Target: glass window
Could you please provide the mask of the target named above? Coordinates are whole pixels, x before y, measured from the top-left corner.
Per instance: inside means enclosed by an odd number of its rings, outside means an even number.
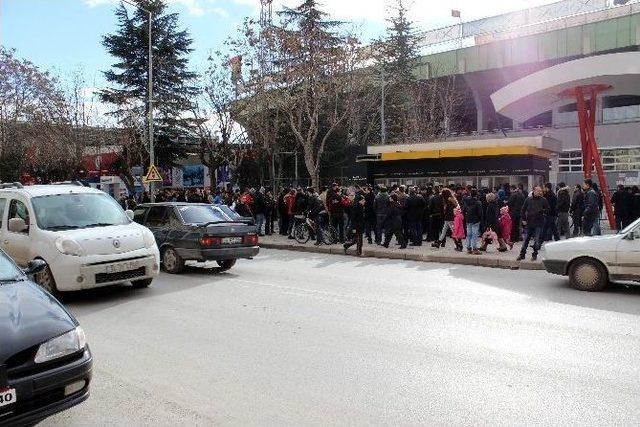
[[[134,220],[136,223],[143,224],[145,215],[147,208],[141,207],[134,209]]]
[[[169,208],[168,212],[169,218],[169,224],[174,227],[178,226],[182,224],[174,209],[175,208]]]
[[[15,199],[10,202],[8,219],[19,218],[23,219],[26,225],[29,226],[30,222],[30,218],[28,210],[24,203]]]
[[[167,214],[167,208],[163,206],[154,206],[150,208],[146,221],[146,225],[150,227],[161,227],[165,226],[169,224],[169,218]]]
[[[34,197],[32,200],[35,216],[38,225],[41,229],[54,231],[59,230],[129,224],[130,221],[121,207],[113,198],[104,193],[69,193],[64,194]]]
[[[213,222],[222,222],[231,221],[231,218],[226,216],[223,212],[213,206],[199,205],[192,206],[180,206],[178,210],[185,224],[199,224]]]
[[[15,264],[12,261],[4,252],[0,251],[0,281],[5,281],[18,280],[23,278],[23,274],[21,270],[17,268]]]
[[[5,199],[0,199],[0,227],[2,227],[4,218],[5,206],[6,208],[7,200]]]

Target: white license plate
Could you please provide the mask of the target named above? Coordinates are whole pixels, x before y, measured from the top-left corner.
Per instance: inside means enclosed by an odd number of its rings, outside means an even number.
[[[240,237],[225,237],[223,238],[222,239],[222,244],[238,244],[242,243],[242,238]]]
[[[5,390],[0,390],[0,407],[6,406],[9,405],[16,403],[17,398],[15,389],[3,389]]]
[[[124,262],[126,263],[121,263],[109,265],[108,264],[105,268],[105,272],[110,274],[111,273],[117,273],[130,270],[133,270],[139,267],[138,263],[136,262]]]

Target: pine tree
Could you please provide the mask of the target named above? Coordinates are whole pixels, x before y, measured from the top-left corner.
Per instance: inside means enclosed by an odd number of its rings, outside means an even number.
[[[385,117],[388,139],[397,141],[406,139],[410,133],[410,118],[413,99],[417,90],[417,81],[413,73],[413,69],[419,50],[419,40],[413,25],[408,16],[408,10],[402,0],[397,0],[393,15],[387,19],[389,24],[385,39],[382,43],[380,65],[383,71],[383,79],[386,86]]]
[[[178,30],[178,13],[166,13],[166,3],[162,0],[133,0],[143,8],[152,12],[153,84],[154,139],[157,164],[171,165],[180,157],[184,157],[184,150],[177,140],[191,134],[195,124],[188,113],[193,111],[193,99],[199,93],[194,81],[198,75],[188,70],[188,56],[192,50],[191,45],[192,41],[186,30]],[[128,147],[127,159],[130,166],[147,162],[146,141],[148,102],[148,14],[137,8],[131,15],[122,2],[114,12],[118,22],[118,31],[103,37],[103,44],[106,50],[118,60],[109,71],[104,72],[105,78],[112,86],[99,92],[101,99],[115,107],[112,113],[124,126],[137,128],[138,145]]]

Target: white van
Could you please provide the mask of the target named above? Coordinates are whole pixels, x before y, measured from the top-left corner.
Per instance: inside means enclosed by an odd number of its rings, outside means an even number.
[[[43,259],[49,266],[35,277],[36,281],[51,293],[92,288],[130,281],[136,287],[147,287],[159,273],[159,253],[153,234],[146,228],[132,221],[133,211],[125,212],[115,200],[104,192],[77,184],[23,186],[18,183],[10,184],[0,184],[0,247],[20,265],[25,266],[33,259]]]
[[[577,289],[587,291],[599,291],[605,288],[610,281],[640,281],[640,218],[618,233],[613,235],[576,238],[545,244],[542,253],[544,266],[547,271],[554,274],[569,276],[571,285]]]

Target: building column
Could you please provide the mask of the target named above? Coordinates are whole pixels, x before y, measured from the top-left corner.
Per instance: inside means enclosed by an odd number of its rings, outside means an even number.
[[[477,122],[477,132],[484,130],[485,124],[484,111],[483,104],[477,91],[473,88],[471,88],[472,94],[473,94],[474,102],[476,108]]]

